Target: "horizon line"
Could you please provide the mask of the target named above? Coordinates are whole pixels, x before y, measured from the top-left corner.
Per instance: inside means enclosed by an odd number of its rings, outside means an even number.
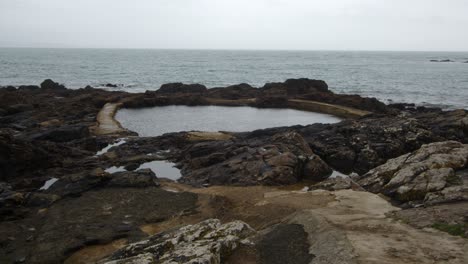
[[[303,52],[327,52],[331,51],[340,52],[455,52],[468,52],[468,50],[401,50],[367,49],[273,49],[237,48],[138,48],[116,47],[45,47],[23,46],[18,47],[10,46],[0,46],[0,49],[72,49],[95,50],[151,50],[184,51],[280,51]]]

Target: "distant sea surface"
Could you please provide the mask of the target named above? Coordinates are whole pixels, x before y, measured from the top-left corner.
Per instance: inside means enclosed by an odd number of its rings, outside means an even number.
[[[395,52],[333,51],[246,51],[212,50],[147,50],[91,49],[60,49],[0,48],[0,86],[15,85],[38,84],[46,78],[50,78],[71,88],[79,88],[87,86],[100,87],[108,83],[118,84],[118,88],[105,88],[133,92],[158,89],[161,84],[172,82],[197,83],[203,84],[210,88],[242,83],[248,83],[259,88],[267,82],[281,82],[289,78],[308,78],[325,80],[332,91],[337,93],[356,94],[369,97],[375,97],[385,102],[405,102],[436,106],[448,109],[453,108],[468,108],[468,62],[468,52]],[[430,62],[430,60],[444,60],[445,58],[454,62]]]

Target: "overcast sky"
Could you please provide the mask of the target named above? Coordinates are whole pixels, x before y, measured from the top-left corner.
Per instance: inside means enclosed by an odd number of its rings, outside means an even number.
[[[468,0],[0,0],[0,46],[15,47],[73,47],[96,48],[163,48],[186,49],[261,49],[302,50],[420,50],[453,51],[468,50]]]

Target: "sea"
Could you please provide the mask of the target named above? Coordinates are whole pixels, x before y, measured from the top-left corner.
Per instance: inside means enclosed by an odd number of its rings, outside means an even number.
[[[142,92],[148,90],[157,90],[162,84],[172,82],[195,83],[203,84],[209,88],[226,86],[241,83],[246,83],[259,88],[268,82],[281,82],[291,78],[308,78],[325,80],[334,93],[356,94],[368,97],[374,97],[386,103],[414,103],[418,105],[435,106],[447,109],[468,108],[468,52],[403,52],[361,51],[267,51],[245,50],[164,50],[142,49],[55,49],[33,48],[0,48],[0,86],[38,84],[46,78],[65,84],[69,88],[81,88],[88,85],[113,90],[122,90],[130,92]],[[105,87],[106,83],[116,84],[118,87]],[[431,62],[431,60],[450,60],[450,62]]]

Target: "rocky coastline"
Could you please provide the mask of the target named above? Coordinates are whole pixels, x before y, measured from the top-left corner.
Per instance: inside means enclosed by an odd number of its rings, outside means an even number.
[[[97,89],[89,86],[81,89],[69,89],[51,80],[46,80],[39,86],[0,87],[0,263],[336,263],[466,263],[468,228],[468,111],[462,109],[446,111],[407,104],[387,105],[373,98],[333,93],[323,80],[291,79],[281,83],[268,83],[258,88],[243,84],[209,89],[203,85],[175,83],[162,85],[159,90],[135,93]],[[326,113],[344,118],[340,123],[271,128],[254,131],[207,133],[202,131],[171,133],[156,137],[141,137],[121,126],[113,117],[119,108],[157,107],[168,105],[198,105],[247,106],[262,108],[288,108]],[[168,160],[176,163],[182,175],[178,182],[160,178],[151,169],[136,170],[141,164],[157,160]],[[120,140],[126,140],[98,156],[98,151]],[[123,167],[125,171],[114,173],[105,172],[110,166]],[[58,180],[46,189],[40,189],[50,179]],[[334,172],[344,173],[350,177],[329,177]]]

